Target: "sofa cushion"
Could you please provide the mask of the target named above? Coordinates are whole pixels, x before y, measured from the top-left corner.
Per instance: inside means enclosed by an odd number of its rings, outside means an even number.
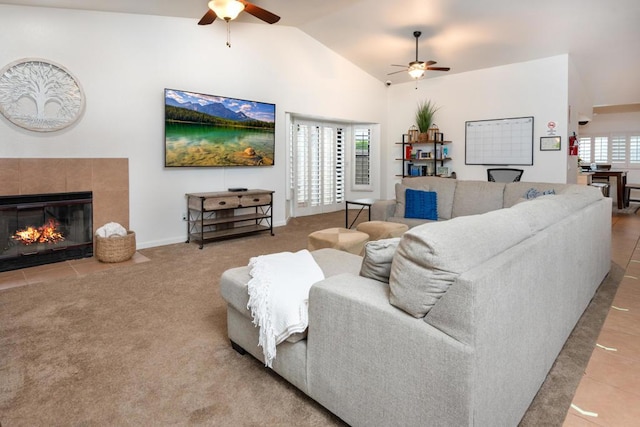
[[[437,203],[437,193],[432,191],[415,190],[408,187],[405,192],[405,218],[411,218],[435,220],[438,220]]]
[[[382,239],[368,242],[365,246],[365,251],[360,272],[360,276],[371,278],[388,284],[392,260],[400,240],[400,237],[396,238]]]
[[[396,204],[396,208],[394,216],[401,217],[403,218],[405,215],[405,192],[408,187],[399,183],[398,182],[395,186]]]
[[[456,279],[458,275],[502,252],[532,235],[530,226],[518,211],[507,209],[501,209],[480,215],[458,217],[448,221],[428,223],[409,230],[402,237],[392,263],[389,282],[390,290],[390,303],[417,318],[424,317]]]
[[[433,177],[418,177],[416,178],[403,178],[402,185],[415,189],[429,191],[435,191],[438,195],[438,219],[451,219],[454,195],[456,188],[457,180],[449,178]],[[396,216],[400,216],[396,211]]]
[[[479,214],[503,208],[503,202],[505,183],[477,181],[458,181],[455,192],[452,211],[452,216],[455,217]]]

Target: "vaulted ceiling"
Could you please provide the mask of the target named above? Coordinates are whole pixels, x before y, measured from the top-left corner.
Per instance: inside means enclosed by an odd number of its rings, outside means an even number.
[[[277,24],[296,27],[352,62],[382,82],[389,80],[395,84],[410,81],[406,73],[387,74],[400,69],[389,64],[406,64],[415,59],[414,30],[423,31],[419,41],[419,60],[437,60],[437,66],[451,67],[449,74],[532,60],[568,53],[582,78],[585,88],[590,92],[595,106],[630,105],[632,110],[640,105],[640,0],[540,0],[527,2],[514,0],[398,0],[385,2],[377,0],[252,0],[255,4],[282,17]],[[192,18],[195,26],[207,9],[207,0],[27,0],[5,1],[0,3],[159,15]],[[243,22],[262,23],[245,12],[237,19]],[[428,72],[425,78],[439,77],[443,72]],[[224,25],[217,21],[212,25]]]

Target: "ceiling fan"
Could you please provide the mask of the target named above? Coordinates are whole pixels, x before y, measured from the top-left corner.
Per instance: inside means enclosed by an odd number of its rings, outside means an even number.
[[[448,71],[451,69],[448,67],[433,67],[437,62],[430,60],[425,62],[418,59],[418,38],[422,35],[421,31],[414,31],[413,34],[416,40],[416,57],[415,61],[411,61],[408,65],[403,65],[391,64],[392,66],[401,67],[405,68],[405,70],[393,72],[388,74],[389,75],[396,74],[405,71],[407,71],[411,77],[417,80],[424,76],[425,71]]]
[[[280,17],[245,0],[210,0],[208,4],[209,9],[199,21],[197,25],[208,25],[214,22],[218,18],[224,19],[227,23],[227,46],[230,47],[229,34],[229,22],[234,19],[243,11],[244,11],[269,24],[273,24],[279,21]]]
[[[235,19],[243,10],[252,15],[270,24],[274,24],[280,20],[280,17],[245,0],[213,0],[208,3],[209,9],[197,24],[200,25],[207,25],[212,23],[219,17],[227,21]]]

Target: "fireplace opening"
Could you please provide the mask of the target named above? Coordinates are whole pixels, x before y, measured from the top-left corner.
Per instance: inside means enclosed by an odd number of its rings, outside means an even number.
[[[6,271],[63,261],[93,256],[92,196],[92,192],[75,192],[32,195],[0,196],[0,271]]]

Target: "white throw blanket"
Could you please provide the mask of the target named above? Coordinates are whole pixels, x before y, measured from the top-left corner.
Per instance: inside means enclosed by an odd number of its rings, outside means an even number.
[[[287,339],[291,334],[304,332],[308,325],[308,297],[311,286],[324,278],[324,274],[307,249],[295,253],[285,252],[260,256],[251,258],[249,264],[251,278],[248,283],[249,302],[247,307],[251,312],[254,324],[260,328],[258,345],[262,347],[266,366],[271,367],[276,355],[276,345]]]

